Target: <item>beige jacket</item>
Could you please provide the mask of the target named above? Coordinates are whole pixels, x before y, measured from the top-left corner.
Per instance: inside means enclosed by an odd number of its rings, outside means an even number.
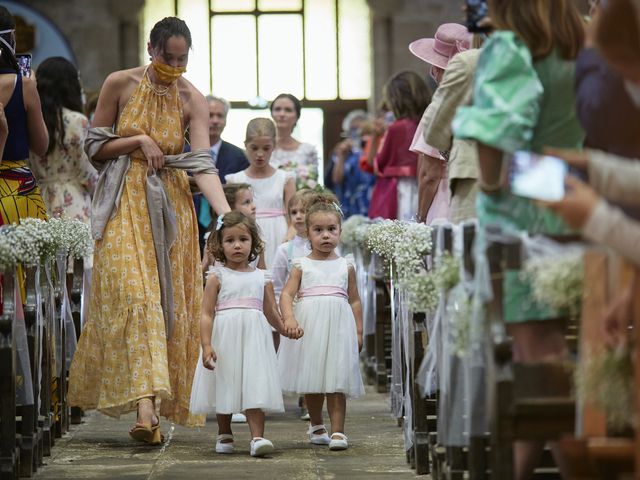
[[[599,151],[589,151],[589,163],[588,168],[590,184],[606,199],[622,205],[633,206],[640,206],[640,160],[632,161]],[[634,263],[640,265],[640,222],[634,220],[627,216],[619,209],[608,204],[605,200],[601,200],[583,228],[582,232],[585,237],[593,241],[610,247]]]

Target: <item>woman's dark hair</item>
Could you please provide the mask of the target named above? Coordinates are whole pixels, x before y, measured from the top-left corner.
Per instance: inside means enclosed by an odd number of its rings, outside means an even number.
[[[165,17],[154,25],[150,33],[150,41],[152,48],[164,51],[168,39],[173,36],[182,37],[185,39],[188,48],[191,48],[192,44],[192,38],[189,28],[183,20],[177,17]]]
[[[301,115],[301,103],[299,99],[293,95],[288,93],[282,93],[277,96],[270,104],[270,110],[273,115],[273,110],[275,102],[280,99],[284,98],[288,99],[293,102],[296,115],[297,119],[299,119]]]
[[[427,107],[431,101],[431,93],[425,81],[417,73],[410,71],[404,71],[395,75],[387,82],[383,88],[383,95],[387,106],[391,108],[397,121],[403,118],[420,119]]]
[[[62,115],[62,108],[82,113],[83,111],[80,83],[77,68],[69,61],[62,57],[50,57],[42,62],[39,66],[36,73],[37,83],[37,88],[40,98],[43,116],[49,136],[48,154],[55,148],[56,143],[62,145],[64,141],[65,131]]]
[[[221,262],[226,262],[223,247],[223,233],[225,229],[240,225],[244,225],[251,236],[252,243],[248,261],[254,261],[264,251],[264,243],[260,237],[259,228],[254,220],[237,211],[232,211],[222,216],[222,227],[218,230],[215,229],[217,221],[212,224],[211,234],[208,239],[206,248],[209,255]]]
[[[0,68],[11,69],[18,73],[19,69],[15,55],[2,43],[0,41]],[[12,15],[6,7],[0,5],[0,30],[8,30],[15,29],[15,21]],[[15,48],[15,34],[9,32],[0,35],[7,43],[11,44],[13,43]]]

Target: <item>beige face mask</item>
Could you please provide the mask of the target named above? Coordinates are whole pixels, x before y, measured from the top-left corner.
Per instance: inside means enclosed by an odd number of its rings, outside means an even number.
[[[169,84],[174,82],[178,80],[186,71],[186,67],[175,67],[162,63],[157,60],[153,60],[152,67],[156,75],[157,79],[161,82]]]

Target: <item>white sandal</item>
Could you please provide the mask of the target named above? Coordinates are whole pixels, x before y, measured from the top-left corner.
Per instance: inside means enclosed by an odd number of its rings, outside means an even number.
[[[310,442],[315,445],[329,445],[331,441],[326,430],[325,425],[320,424],[318,425],[310,425],[308,431]],[[320,431],[324,429],[324,433],[317,434],[316,432]]]
[[[335,451],[342,450],[346,450],[348,447],[348,439],[346,435],[340,432],[336,432],[331,435],[329,446],[329,449]],[[339,438],[333,438],[337,436]]]
[[[223,454],[229,454],[234,453],[234,438],[232,434],[219,434],[216,439],[216,445],[215,449],[216,453]],[[231,442],[221,442],[224,440],[229,440],[230,438]]]
[[[250,455],[254,457],[262,457],[274,451],[274,446],[272,442],[262,437],[254,437],[250,443]]]

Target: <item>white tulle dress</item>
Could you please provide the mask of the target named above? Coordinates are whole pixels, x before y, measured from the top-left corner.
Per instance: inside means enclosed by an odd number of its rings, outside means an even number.
[[[357,397],[365,394],[359,366],[359,357],[355,319],[348,301],[348,268],[354,268],[353,256],[331,260],[315,260],[305,257],[295,259],[293,265],[302,270],[302,276],[298,299],[294,306],[294,316],[304,331],[304,336],[298,340],[288,340],[282,342],[278,354],[278,364],[283,392],[291,394],[320,393],[343,393],[349,397]]]
[[[246,183],[252,186],[254,197],[254,202],[256,206],[256,221],[261,231],[261,235],[265,245],[264,251],[266,267],[271,268],[277,247],[284,241],[288,228],[285,215],[284,196],[284,187],[287,180],[294,175],[279,169],[270,177],[264,178],[256,178],[250,177],[243,171],[226,176],[227,183]]]
[[[201,350],[194,377],[190,403],[190,412],[197,414],[210,413],[229,414],[256,408],[269,412],[284,412],[282,392],[279,380],[276,355],[273,346],[271,331],[263,312],[262,304],[265,284],[270,281],[270,276],[264,271],[257,269],[250,272],[241,272],[229,269],[223,266],[216,266],[211,270],[218,278],[221,284],[216,307],[212,338],[212,346],[218,358],[213,372],[203,367]]]

